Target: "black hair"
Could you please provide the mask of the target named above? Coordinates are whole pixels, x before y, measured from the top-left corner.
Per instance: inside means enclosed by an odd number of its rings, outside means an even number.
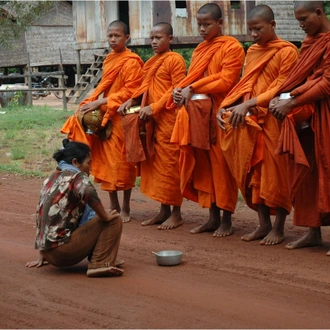
[[[163,27],[165,32],[168,36],[173,35],[173,29],[172,25],[166,22],[159,22],[154,25],[154,27],[158,26],[162,26]]]
[[[91,152],[89,146],[85,144],[80,142],[70,141],[68,139],[64,139],[62,142],[63,146],[63,149],[56,151],[53,155],[53,160],[54,158],[57,162],[64,161],[67,163],[72,164],[72,160],[75,158],[77,159],[78,163],[82,163],[90,154]]]
[[[123,31],[125,35],[128,35],[129,34],[129,30],[127,24],[122,21],[118,20],[114,20],[116,21],[113,21],[109,24],[108,29],[109,31],[110,27],[115,26],[119,26]]]
[[[272,9],[269,6],[265,5],[257,5],[250,11],[248,15],[247,20],[251,20],[257,17],[268,23],[274,20],[274,13]]]
[[[222,13],[221,9],[219,5],[215,3],[208,3],[199,8],[197,14],[210,14],[213,19],[217,21],[222,18]]]
[[[325,1],[295,1],[294,6],[294,11],[299,10],[297,9],[303,8],[307,10],[309,12],[314,12],[315,10],[319,8],[320,9],[324,12],[325,12]]]

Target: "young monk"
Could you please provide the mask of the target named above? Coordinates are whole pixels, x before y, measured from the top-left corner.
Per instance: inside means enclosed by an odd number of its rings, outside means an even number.
[[[268,105],[296,63],[298,56],[297,48],[292,44],[279,38],[275,32],[276,25],[272,9],[265,5],[258,5],[249,12],[247,22],[250,33],[256,44],[250,47],[247,53],[244,74],[241,80],[231,91],[222,103],[217,118],[221,128],[226,129],[221,131],[221,146],[229,166],[248,206],[257,211],[259,219],[259,225],[255,231],[242,237],[242,240],[247,241],[262,239],[260,244],[271,245],[281,243],[284,239],[284,222],[292,207],[289,195],[287,171],[287,158],[275,155],[275,151],[280,133],[280,128],[278,122],[268,111]],[[271,213],[276,215],[273,228],[270,217]]]
[[[118,110],[121,114],[125,115],[125,108],[129,108],[133,105],[141,104],[143,94],[146,94],[146,102],[140,111],[139,116],[141,120],[146,121],[153,120],[154,124],[154,130],[152,136],[154,143],[154,154],[141,163],[141,173],[140,190],[147,196],[161,203],[160,212],[153,217],[142,222],[142,225],[162,224],[157,229],[173,229],[183,224],[181,213],[182,195],[180,189],[179,164],[179,149],[177,145],[169,143],[176,118],[176,114],[175,110],[166,111],[166,103],[174,87],[185,77],[186,71],[186,67],[184,59],[177,53],[171,51],[170,46],[173,39],[173,30],[172,25],[162,22],[155,25],[150,32],[151,45],[155,55],[145,63],[143,71],[143,78],[141,86],[136,90],[131,99],[123,104]]]
[[[110,200],[110,209],[119,212],[124,222],[130,221],[130,199],[132,187],[134,186],[136,177],[136,170],[135,165],[126,161],[126,154],[121,117],[117,112],[118,107],[129,98],[141,83],[143,61],[135,54],[126,48],[126,44],[129,39],[128,29],[126,24],[117,20],[109,24],[107,36],[112,52],[108,55],[103,64],[103,75],[99,84],[92,95],[81,103],[78,112],[73,116],[69,118],[60,131],[67,134],[70,140],[88,143],[91,148],[93,160],[92,172],[95,182],[101,183],[101,189],[109,192]],[[110,136],[106,139],[102,139],[94,135],[87,135],[79,120],[79,116],[99,108],[103,115],[102,127],[107,128],[108,124],[112,124],[112,131]],[[117,191],[123,190],[123,201],[122,208],[119,203]]]
[[[227,236],[231,234],[231,214],[234,212],[237,200],[237,186],[228,168],[219,145],[217,134],[217,128],[214,109],[218,109],[225,96],[237,82],[244,62],[244,50],[238,41],[231,37],[223,35],[222,30],[223,19],[220,7],[214,3],[209,3],[198,9],[197,18],[199,32],[204,41],[197,46],[192,55],[191,65],[186,78],[181,81],[173,91],[172,95],[167,104],[168,109],[179,108],[175,126],[172,136],[171,141],[180,145],[180,167],[181,189],[183,196],[198,203],[203,207],[209,208],[209,221],[191,230],[191,233],[200,233],[210,231],[214,232],[214,236]],[[219,211],[223,209],[222,218]]]
[[[310,228],[306,236],[286,245],[287,249],[292,249],[318,245],[322,245],[321,225],[330,225],[330,148],[329,144],[330,138],[330,23],[326,16],[323,1],[296,1],[294,7],[294,14],[300,25],[307,35],[302,46],[298,63],[280,89],[279,93],[286,92],[290,93],[291,98],[279,101],[277,97],[270,102],[270,110],[274,117],[282,121],[282,132],[279,147],[279,153],[287,152],[292,155],[290,159],[291,187],[291,195],[294,202],[294,218],[293,223],[298,226],[305,226]]]

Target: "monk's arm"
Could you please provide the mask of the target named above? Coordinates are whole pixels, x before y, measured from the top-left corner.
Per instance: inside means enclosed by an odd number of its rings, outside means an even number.
[[[325,71],[321,79],[305,92],[301,94],[294,97],[295,105],[298,106],[317,101],[329,96],[330,94],[330,63]],[[295,90],[299,93],[299,87]]]
[[[125,82],[121,89],[115,93],[111,93],[106,99],[107,109],[107,114],[111,115],[115,114],[120,105],[129,99],[137,88],[141,85],[142,77],[142,69],[138,61],[134,59],[129,59],[125,64],[119,74],[122,75],[122,80]]]
[[[229,92],[229,91],[238,80],[244,61],[245,56],[244,51],[241,45],[235,43],[229,46],[226,52],[224,60],[221,64],[221,68],[219,73],[213,74],[199,80],[191,85],[189,86],[193,89],[194,93],[202,94],[225,93]]]
[[[186,65],[183,58],[177,57],[173,57],[175,58],[168,58],[168,61],[165,61],[164,65],[166,65],[166,70],[170,73],[172,85],[160,99],[159,101],[150,104],[151,109],[154,116],[155,115],[157,114],[161,111],[166,108],[166,103],[170,96],[175,86],[179,86],[178,85],[185,77],[186,69]]]
[[[257,95],[257,105],[263,108],[267,108],[271,100],[272,100],[283,83],[289,75],[296,63],[298,58],[298,53],[294,48],[290,47],[285,47],[278,52],[275,56],[278,60],[277,69],[279,70],[277,78],[273,82],[267,89],[264,93]]]

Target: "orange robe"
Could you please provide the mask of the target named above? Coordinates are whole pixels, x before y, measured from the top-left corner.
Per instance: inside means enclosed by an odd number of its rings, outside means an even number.
[[[179,83],[177,87],[185,87],[191,85],[195,94],[207,94],[211,97],[213,104],[212,110],[207,114],[202,114],[201,118],[207,118],[208,123],[204,121],[199,130],[210,130],[208,145],[202,140],[203,148],[192,145],[190,141],[194,140],[194,136],[199,134],[197,126],[192,126],[191,118],[189,118],[188,111],[195,111],[191,109],[187,109],[183,106],[179,109],[171,141],[180,145],[180,183],[183,196],[198,203],[203,207],[210,208],[213,203],[222,209],[234,212],[237,200],[237,187],[224,158],[223,154],[220,148],[215,117],[221,102],[238,80],[244,61],[244,50],[236,39],[226,36],[221,36],[199,44],[193,53],[190,67],[186,78]],[[167,104],[167,109],[176,108],[171,96]]]
[[[150,198],[166,205],[180,206],[182,203],[182,196],[180,188],[179,163],[179,158],[180,152],[178,146],[170,143],[170,140],[176,117],[176,110],[166,110],[166,103],[174,87],[186,76],[186,67],[184,59],[178,53],[172,52],[167,52],[163,54],[154,56],[145,63],[143,71],[143,81],[139,89],[131,96],[135,98],[147,92],[146,105],[151,107],[153,114],[152,120],[154,121],[153,133],[152,137],[154,141],[153,145],[154,151],[153,155],[146,158],[146,160],[140,163],[141,167],[140,191]]]
[[[287,172],[288,161],[287,157],[279,156],[275,152],[280,134],[280,123],[268,110],[269,101],[274,97],[296,63],[298,56],[298,50],[292,43],[278,39],[261,46],[256,44],[250,47],[247,53],[245,67],[243,76],[239,83],[233,88],[222,103],[220,108],[227,108],[234,104],[257,97],[257,105],[252,111],[253,115],[246,117],[246,126],[235,129],[226,122],[226,130],[221,132],[221,147],[238,186],[249,207],[257,211],[257,204],[264,204],[270,207],[271,214],[275,214],[277,207],[284,208],[289,214],[293,206],[290,199]],[[226,113],[224,117],[228,118],[231,113]]]
[[[111,52],[106,58],[103,64],[103,75],[101,80],[91,97],[84,100],[79,106],[97,100],[99,96],[103,93],[103,97],[107,97],[107,104],[102,106],[100,110],[104,114],[102,124],[104,127],[110,119],[112,122],[112,132],[109,138],[105,140],[100,140],[97,136],[91,135],[86,135],[76,116],[71,116],[63,126],[61,132],[67,134],[69,139],[89,144],[92,152],[92,169],[91,173],[94,177],[95,182],[101,182],[101,190],[111,191],[131,189],[134,186],[136,177],[136,169],[135,165],[126,161],[126,153],[121,115],[117,114],[117,110],[121,104],[128,100],[136,89],[141,84],[143,61],[136,55],[127,49],[121,53]]]
[[[294,201],[294,224],[299,226],[318,227],[322,225],[329,225],[330,213],[330,89],[330,32],[311,37],[307,37],[304,41],[301,50],[299,60],[292,72],[278,93],[289,92],[296,98],[297,106],[286,118],[283,122],[278,152],[291,154],[289,168],[292,200]],[[298,116],[307,114],[306,108],[313,108],[310,112],[310,127],[296,132],[295,128]]]

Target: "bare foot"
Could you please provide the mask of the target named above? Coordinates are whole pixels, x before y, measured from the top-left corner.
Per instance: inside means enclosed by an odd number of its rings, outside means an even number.
[[[130,221],[131,219],[129,212],[128,213],[124,211],[121,211],[120,213],[123,223],[126,223]]]
[[[307,234],[301,238],[295,241],[288,243],[285,247],[288,249],[304,248],[305,247],[317,246],[322,245],[322,239],[321,237],[317,237],[317,235],[312,235],[309,233]]]
[[[221,224],[218,229],[214,232],[213,237],[224,237],[232,235],[233,231],[232,226],[231,215],[229,214],[225,215],[222,217]],[[226,212],[225,210],[224,212]]]
[[[283,233],[280,233],[272,229],[266,237],[264,237],[260,243],[262,245],[273,245],[280,244],[285,238]]]
[[[241,237],[242,240],[247,242],[255,240],[262,239],[266,236],[268,235],[268,234],[271,230],[271,228],[261,228],[259,225],[256,230],[249,234],[247,234]]]
[[[88,269],[86,275],[89,277],[108,277],[119,276],[123,274],[125,270],[112,266],[108,267],[105,267],[93,269]]]
[[[330,250],[329,250],[326,255],[329,256],[330,256]]]
[[[207,232],[211,232],[215,231],[218,227],[218,225],[214,223],[215,222],[209,220],[205,223],[201,225],[190,230],[190,233],[194,234],[199,233]]]
[[[176,228],[182,225],[183,224],[183,220],[180,215],[179,217],[172,215],[171,215],[168,219],[159,226],[158,225],[158,229],[163,230],[167,230]]]
[[[160,224],[164,222],[164,221],[170,217],[170,212],[169,214],[165,214],[162,212],[160,212],[160,213],[150,219],[144,221],[140,224],[143,226],[158,224]]]
[[[214,231],[213,237],[224,237],[229,236],[233,234],[233,231],[231,226],[225,225],[222,222],[220,226],[215,232]]]

